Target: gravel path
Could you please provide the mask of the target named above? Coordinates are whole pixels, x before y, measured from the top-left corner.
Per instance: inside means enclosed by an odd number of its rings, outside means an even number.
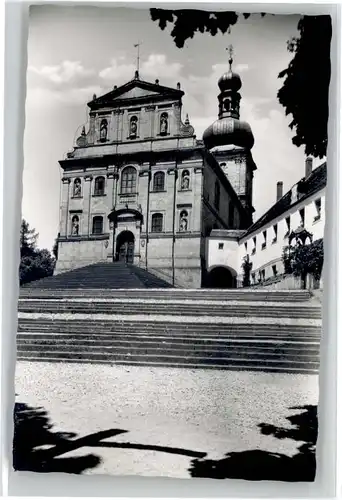
[[[146,445],[178,448],[206,453],[208,459],[222,459],[228,452],[256,449],[293,455],[301,443],[288,439],[279,439],[261,434],[257,426],[262,422],[283,427],[291,427],[285,417],[302,412],[291,407],[318,403],[318,377],[314,375],[274,374],[226,371],[109,366],[105,365],[18,362],[17,364],[16,381],[17,401],[34,407],[41,406],[47,411],[54,426],[53,431],[75,432],[79,438],[95,432],[113,429],[121,429],[127,431],[105,440],[114,443],[127,443],[144,445],[143,449],[125,448],[82,447],[63,456],[82,456],[91,453],[101,457],[102,464],[84,473],[127,475],[133,474],[187,478],[192,457],[152,449],[146,449]]]

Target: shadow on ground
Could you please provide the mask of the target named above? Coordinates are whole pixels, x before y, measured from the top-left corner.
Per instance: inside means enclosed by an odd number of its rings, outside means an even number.
[[[292,482],[297,481],[314,481],[316,468],[315,447],[317,436],[317,406],[294,407],[290,410],[305,410],[287,418],[293,428],[282,428],[263,423],[258,425],[262,434],[271,435],[279,439],[291,439],[302,443],[293,457],[260,450],[259,449],[227,454],[225,458],[220,460],[208,460],[205,453],[187,449],[135,443],[103,441],[128,431],[121,429],[112,429],[95,433],[79,438],[74,433],[60,432],[53,432],[47,413],[43,408],[33,408],[21,403],[16,403],[14,413],[13,466],[15,470],[38,472],[62,472],[80,474],[86,470],[96,468],[101,462],[101,458],[93,454],[89,454],[76,457],[60,458],[60,456],[84,447],[147,450],[186,456],[192,459],[189,471],[191,477],[223,479],[267,480]]]
[[[90,454],[78,457],[58,458],[62,455],[84,447],[133,449],[140,450],[148,450],[187,456],[191,458],[203,458],[207,454],[186,449],[126,442],[113,442],[104,440],[128,432],[122,429],[112,429],[95,433],[79,438],[75,433],[57,432],[52,431],[53,426],[50,422],[46,411],[42,408],[32,408],[23,403],[16,403],[14,410],[13,466],[16,471],[45,472],[64,472],[76,474],[80,474],[86,470],[96,468],[101,462],[100,457]]]
[[[241,452],[228,453],[224,459],[218,460],[194,459],[189,470],[191,477],[226,479],[262,480],[294,482],[312,482],[315,478],[316,468],[315,447],[317,439],[317,406],[310,405],[306,406],[289,408],[293,410],[304,410],[299,414],[294,414],[287,418],[293,428],[282,428],[263,423],[258,425],[263,435],[272,435],[279,439],[291,439],[302,443],[298,448],[297,453],[292,457],[282,454],[272,453],[258,449]]]

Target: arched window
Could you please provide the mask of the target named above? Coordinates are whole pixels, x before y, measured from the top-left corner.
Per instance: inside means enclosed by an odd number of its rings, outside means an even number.
[[[180,214],[179,227],[179,229],[181,232],[188,231],[189,222],[188,221],[188,211],[186,210],[182,210]]]
[[[215,184],[214,201],[214,205],[217,210],[219,209],[220,205],[220,185],[218,180],[216,180]]]
[[[152,215],[152,219],[151,232],[155,233],[158,232],[162,232],[163,230],[163,215],[160,213],[156,213]]]
[[[95,196],[100,196],[105,194],[105,178],[102,176],[95,178],[94,193]]]
[[[71,234],[74,236],[78,236],[79,234],[79,217],[76,215],[75,214],[72,218],[71,230]]]
[[[95,216],[94,218],[93,216],[92,233],[93,234],[102,234],[103,232],[103,217],[101,216]]]
[[[166,135],[168,131],[168,114],[165,112],[161,114],[160,121],[160,135]]]
[[[74,181],[73,188],[73,197],[81,197],[82,194],[81,189],[81,180],[80,178],[76,178]]]
[[[183,170],[182,174],[181,175],[181,189],[184,190],[188,190],[190,187],[190,174],[188,170]]]
[[[137,116],[132,116],[130,119],[130,132],[129,134],[131,138],[135,138],[137,135],[137,126],[138,120]]]
[[[100,128],[100,141],[102,142],[106,142],[107,140],[108,127],[108,123],[106,119],[104,119],[101,121]]]
[[[158,191],[156,192],[164,191],[165,177],[165,176],[164,172],[157,172],[154,174],[153,183],[153,191]]]
[[[121,180],[121,194],[137,193],[136,192],[136,179],[137,175],[136,170],[134,167],[127,167],[122,171]]]

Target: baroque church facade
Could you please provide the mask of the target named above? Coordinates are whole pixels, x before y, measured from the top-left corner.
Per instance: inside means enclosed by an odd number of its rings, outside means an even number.
[[[221,279],[210,266],[209,245],[211,235],[224,231],[225,241],[237,242],[253,222],[253,174],[256,167],[251,152],[255,140],[248,124],[240,120],[241,79],[232,69],[232,58],[229,59],[229,70],[219,79],[218,119],[204,131],[203,140],[198,140],[188,117],[182,118],[182,98],[184,94],[179,84],[174,88],[162,86],[157,79],[154,83],[143,81],[137,70],[132,80],[100,97],[94,96],[89,106],[89,120],[79,133],[72,151],[60,163],[63,172],[62,181],[58,245],[58,259],[55,273],[59,273],[98,262],[124,261],[146,269],[174,285],[190,288],[213,286],[213,280]],[[236,269],[227,278],[226,286],[236,286]]]

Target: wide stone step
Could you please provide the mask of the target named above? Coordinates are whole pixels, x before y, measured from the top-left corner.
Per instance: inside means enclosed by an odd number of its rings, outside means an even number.
[[[257,366],[267,371],[268,368],[283,369],[294,369],[299,370],[303,369],[318,370],[319,365],[318,361],[303,361],[275,359],[260,359],[252,357],[247,358],[232,356],[219,357],[215,356],[206,357],[190,355],[185,356],[175,355],[176,356],[161,354],[137,354],[133,355],[114,353],[104,353],[82,352],[75,349],[73,352],[67,351],[55,351],[49,350],[37,351],[26,351],[20,354],[27,359],[32,358],[47,358],[62,359],[66,361],[73,360],[86,360],[90,362],[99,362],[103,361],[110,362],[114,364],[123,362],[130,364],[136,362],[149,364],[157,362],[162,366],[168,363],[172,363],[185,366],[190,364],[196,367],[201,367],[207,365],[212,365],[224,367],[228,369],[231,367],[238,367],[251,368]]]
[[[187,349],[191,350],[210,349],[223,349],[245,350],[269,352],[301,352],[305,349],[305,353],[318,353],[319,346],[319,342],[304,343],[293,341],[262,341],[256,342],[252,340],[242,340],[191,339],[179,339],[173,338],[161,341],[157,338],[148,339],[136,337],[132,339],[122,339],[70,338],[66,338],[60,335],[52,335],[41,337],[43,336],[18,335],[17,342],[20,346],[28,345],[54,346],[56,345],[69,347],[72,346],[82,346],[86,349],[99,348],[137,348],[166,349]]]
[[[104,321],[70,320],[64,320],[52,318],[48,319],[20,318],[18,328],[19,331],[47,331],[62,332],[114,334],[123,333],[169,334],[194,335],[204,334],[219,335],[227,334],[244,335],[292,335],[296,336],[301,335],[314,335],[319,337],[321,333],[321,327],[312,325],[304,325],[261,324],[256,323],[248,324],[243,323],[239,324],[198,323],[175,323],[132,321],[116,321],[108,320]]]
[[[69,353],[75,351],[79,353],[87,355],[91,352],[91,355],[110,356],[108,355],[129,357],[134,356],[156,356],[162,360],[168,357],[192,359],[194,362],[198,359],[213,359],[218,360],[233,357],[237,360],[251,358],[261,363],[268,362],[278,362],[282,364],[287,361],[294,362],[319,362],[319,355],[318,351],[314,352],[296,351],[279,350],[269,351],[253,349],[230,348],[224,349],[206,349],[202,347],[197,349],[182,348],[176,349],[169,348],[140,346],[135,348],[131,347],[130,348],[119,346],[110,347],[94,346],[89,351],[89,346],[75,345],[72,350],[68,346],[57,344],[47,346],[44,344],[18,344],[17,351],[26,355],[31,352],[48,352]]]
[[[272,306],[236,305],[232,306],[228,305],[210,305],[202,304],[197,306],[192,304],[167,304],[161,303],[155,304],[151,303],[93,302],[84,302],[58,301],[54,302],[50,301],[35,301],[23,300],[19,302],[19,312],[52,313],[108,314],[119,314],[135,315],[140,313],[147,314],[165,314],[172,315],[238,317],[277,317],[321,319],[321,308],[312,306],[302,307],[290,307],[284,306],[280,307]]]
[[[28,297],[45,299],[44,300],[60,298],[109,298],[118,299],[122,298],[137,299],[152,298],[166,300],[196,300],[200,299],[205,300],[215,300],[219,301],[224,300],[229,300],[286,302],[304,302],[310,300],[310,295],[308,291],[295,291],[291,292],[281,291],[258,291],[260,292],[245,290],[246,291],[234,290],[205,290],[207,289],[191,290],[174,289],[164,290],[146,289],[136,290],[86,289],[82,290],[78,289],[68,289],[45,290],[37,288],[22,288],[20,292],[20,298]]]

